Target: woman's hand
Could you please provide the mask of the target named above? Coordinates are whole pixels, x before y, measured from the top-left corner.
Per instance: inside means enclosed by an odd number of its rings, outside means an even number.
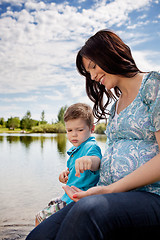
[[[69,168],[67,168],[67,170],[62,171],[59,176],[59,181],[62,183],[66,184],[68,180],[69,170]]]
[[[83,191],[78,188],[74,186],[68,187],[70,186],[65,185],[67,186],[63,186],[63,188],[64,190],[71,199],[76,202],[82,198],[85,197],[93,195],[103,194],[107,193],[107,187],[105,186],[99,186],[93,187],[87,190],[88,191]],[[109,189],[108,192],[109,194]]]
[[[76,197],[76,194],[81,193],[86,193],[86,192],[81,190],[78,188],[73,186],[71,187],[67,185],[62,187],[66,193],[73,201],[77,202],[81,197],[79,198]]]

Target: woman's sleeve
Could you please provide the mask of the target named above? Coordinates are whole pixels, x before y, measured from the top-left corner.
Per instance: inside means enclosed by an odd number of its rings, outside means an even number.
[[[143,100],[148,107],[148,111],[151,124],[150,129],[151,131],[155,132],[160,130],[160,73],[156,72],[151,72],[150,76],[147,79],[142,92]]]

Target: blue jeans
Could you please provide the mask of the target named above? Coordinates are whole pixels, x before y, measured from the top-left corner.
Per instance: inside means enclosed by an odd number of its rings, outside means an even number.
[[[44,221],[29,234],[26,240],[76,240],[111,240],[124,239],[128,240],[156,239],[160,237],[160,196],[150,193],[138,191],[140,192],[132,192],[116,193],[90,196],[82,199],[75,203],[70,204]]]

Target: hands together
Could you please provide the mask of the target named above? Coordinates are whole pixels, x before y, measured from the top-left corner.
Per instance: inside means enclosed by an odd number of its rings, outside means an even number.
[[[67,185],[62,187],[69,197],[75,202],[76,202],[82,198],[85,197],[93,195],[103,194],[107,193],[106,188],[106,186],[99,186],[93,187],[87,190],[88,191],[83,191],[80,189],[74,186],[69,187],[69,185],[68,187]],[[109,194],[109,189],[108,192]]]

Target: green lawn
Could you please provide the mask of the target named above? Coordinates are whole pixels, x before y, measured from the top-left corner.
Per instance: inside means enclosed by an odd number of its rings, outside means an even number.
[[[20,128],[12,130],[11,130],[8,128],[0,128],[0,133],[12,133],[21,132],[21,129]]]

